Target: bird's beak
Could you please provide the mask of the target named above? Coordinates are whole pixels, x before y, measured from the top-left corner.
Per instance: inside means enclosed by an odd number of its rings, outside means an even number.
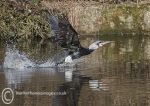
[[[115,41],[103,41],[101,44],[102,46],[106,44],[114,42]]]

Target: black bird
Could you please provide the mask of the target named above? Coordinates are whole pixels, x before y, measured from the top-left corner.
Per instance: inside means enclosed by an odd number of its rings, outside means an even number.
[[[45,10],[47,18],[53,34],[54,36],[53,35],[54,40],[58,45],[59,46],[63,48],[66,53],[67,51],[67,54],[65,58],[64,59],[65,62],[70,62],[68,63],[72,62],[73,59],[76,59],[89,54],[92,53],[92,52],[105,44],[109,43],[109,41],[97,41],[93,43],[88,47],[90,48],[86,48],[82,46],[81,46],[78,36],[78,34],[72,26],[69,21],[67,16],[63,14],[58,14],[60,13],[56,14],[52,13],[47,10]]]

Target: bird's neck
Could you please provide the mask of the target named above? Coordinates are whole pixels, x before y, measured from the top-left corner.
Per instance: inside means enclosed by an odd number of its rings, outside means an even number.
[[[91,49],[82,47],[80,48],[79,49],[79,50],[70,54],[65,58],[65,62],[68,63],[74,62],[73,61],[73,59],[77,59],[81,57],[89,54],[95,50]]]
[[[89,49],[89,51],[90,53],[96,50],[92,49]]]
[[[81,56],[90,54],[90,53],[94,51],[94,50],[87,48],[82,47],[79,51]]]

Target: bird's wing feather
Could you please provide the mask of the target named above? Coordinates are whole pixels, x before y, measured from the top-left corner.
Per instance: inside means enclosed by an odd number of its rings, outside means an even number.
[[[63,48],[79,48],[80,46],[79,37],[78,39],[78,34],[75,30],[70,23],[68,19],[68,17],[63,14],[59,14],[55,15],[48,12],[47,13],[47,17],[52,31],[53,31],[55,38],[56,43]]]

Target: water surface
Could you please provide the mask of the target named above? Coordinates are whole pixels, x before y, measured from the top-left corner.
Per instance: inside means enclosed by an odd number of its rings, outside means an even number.
[[[5,88],[10,87],[13,91],[24,92],[63,92],[67,93],[63,95],[50,95],[52,96],[44,95],[15,95],[14,101],[9,106],[149,106],[150,104],[150,54],[150,37],[146,37],[141,35],[131,37],[125,36],[109,36],[85,36],[81,38],[81,43],[86,47],[98,39],[111,41],[115,41],[113,43],[103,46],[105,47],[100,48],[89,55],[81,58],[76,62],[76,64],[70,67],[54,67],[52,68],[48,67],[44,68],[40,68],[14,69],[7,69],[1,67],[0,72],[0,92]],[[16,43],[10,46],[16,48],[20,54],[26,55],[30,61],[38,64],[45,63],[51,58],[62,50],[54,44],[47,41],[46,43],[42,45],[38,42],[29,41],[31,42]],[[6,54],[6,44],[1,42],[0,49],[0,60],[1,66],[5,60]],[[1,99],[0,101],[0,106],[5,106]],[[11,61],[15,63],[15,58]]]

